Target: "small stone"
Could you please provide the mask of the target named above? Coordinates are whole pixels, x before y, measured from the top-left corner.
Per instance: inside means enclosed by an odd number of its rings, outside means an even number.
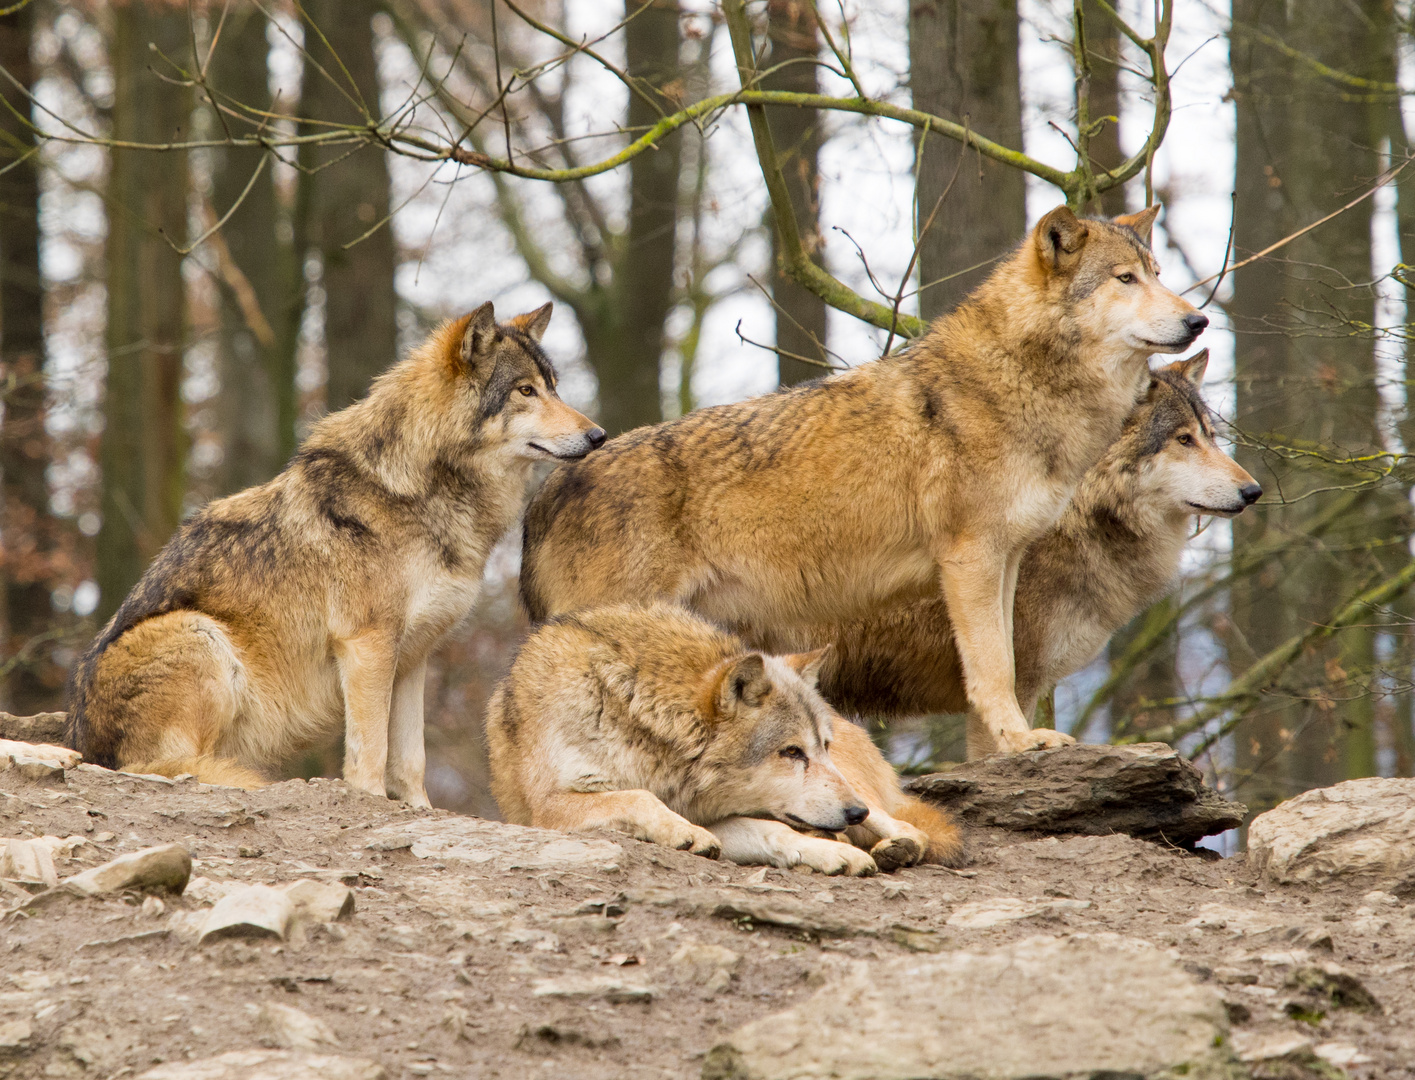
[[[369,1059],[284,1050],[247,1050],[230,1052],[208,1059],[163,1064],[140,1075],[136,1080],[317,1080],[386,1080],[387,1074],[382,1066]]]
[[[58,879],[53,863],[52,848],[38,840],[12,839],[4,840],[4,847],[0,851],[0,878],[43,888],[51,888],[57,885]]]
[[[1342,1067],[1352,1065],[1369,1063],[1374,1059],[1358,1050],[1357,1046],[1347,1043],[1333,1041],[1319,1044],[1312,1048],[1315,1055],[1333,1066]]]
[[[989,900],[969,902],[956,907],[946,921],[947,925],[959,929],[985,929],[1005,923],[1048,914],[1088,909],[1092,902],[1069,899],[1034,898],[1030,900],[1004,897]]]
[[[144,918],[153,919],[159,918],[166,912],[166,904],[157,896],[150,895],[145,897],[141,906],[141,914]]]
[[[242,845],[237,848],[237,855],[242,858],[257,858],[263,856],[265,852],[263,848]]]
[[[679,947],[669,962],[679,969],[685,979],[715,993],[727,988],[742,959],[739,954],[725,947],[709,944],[687,943]]]
[[[339,1040],[326,1023],[295,1007],[269,1002],[254,1010],[256,1023],[264,1045],[295,1050],[314,1050],[340,1046]]]
[[[643,1002],[651,1000],[654,995],[654,988],[641,984],[626,982],[616,977],[607,975],[569,976],[558,978],[535,980],[532,993],[536,997],[547,997],[577,999],[602,998],[612,1003]]]
[[[1262,1033],[1233,1032],[1231,1036],[1233,1047],[1240,1061],[1248,1063],[1274,1059],[1311,1050],[1313,1041],[1307,1036],[1288,1032]]]
[[[24,1048],[33,1033],[29,1021],[20,1020],[10,1022],[0,1023],[0,1051],[10,1051]]]
[[[284,886],[283,890],[294,906],[294,917],[299,920],[312,923],[328,923],[348,918],[355,911],[355,898],[352,890],[346,886],[323,883],[306,878]]]
[[[184,890],[191,874],[192,859],[185,847],[175,843],[148,848],[122,856],[63,881],[59,887],[76,895],[97,896],[131,889],[146,892],[164,892],[179,894]]]
[[[294,914],[295,904],[284,891],[264,885],[251,885],[232,892],[221,898],[208,914],[198,942],[234,937],[249,938],[285,938]]]
[[[1257,985],[1258,979],[1256,974],[1238,968],[1221,966],[1214,969],[1214,977],[1221,985]]]

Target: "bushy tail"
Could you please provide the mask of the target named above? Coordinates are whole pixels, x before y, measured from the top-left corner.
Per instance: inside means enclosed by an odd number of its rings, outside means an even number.
[[[140,764],[125,764],[119,767],[125,772],[153,774],[171,777],[187,774],[195,776],[199,782],[213,785],[243,788],[265,787],[268,781],[252,770],[231,759],[208,754],[192,756],[168,758]]]
[[[900,802],[891,812],[893,816],[923,831],[929,837],[929,847],[921,861],[953,867],[962,865],[967,861],[961,831],[946,812],[930,805],[914,796],[905,795]]]

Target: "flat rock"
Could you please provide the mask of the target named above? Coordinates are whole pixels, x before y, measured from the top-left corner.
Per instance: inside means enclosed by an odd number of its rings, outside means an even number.
[[[132,889],[144,892],[163,892],[181,894],[191,876],[192,856],[182,844],[174,843],[147,848],[121,856],[63,881],[59,889],[82,896],[95,896]]]
[[[1227,1020],[1221,998],[1182,970],[1178,962],[1146,943],[1113,935],[1077,935],[1064,939],[1037,937],[989,952],[952,952],[872,963],[857,960],[802,1005],[748,1024],[709,1052],[702,1068],[703,1080],[939,1080],[1045,1080],[1106,1075],[1149,1079],[1183,1074],[1192,1080],[1218,1080],[1232,1075],[1233,1058],[1226,1048]]]
[[[18,882],[24,885],[36,885],[42,888],[52,888],[59,883],[53,860],[53,849],[42,841],[10,838],[5,840],[0,848],[0,879]]]
[[[1415,779],[1373,778],[1347,781],[1330,787],[1309,790],[1256,817],[1249,827],[1248,862],[1273,883],[1320,882],[1344,876],[1389,881],[1402,892],[1415,887]]]
[[[20,716],[0,711],[0,740],[11,740],[33,743],[45,743],[61,745],[67,740],[67,712],[49,712],[26,716]]]
[[[230,1052],[204,1060],[163,1064],[141,1074],[136,1080],[385,1080],[387,1073],[381,1065],[368,1059],[284,1050],[250,1050]]]
[[[955,767],[952,771],[918,777],[906,785],[912,792],[947,808],[967,825],[1019,831],[1100,835],[1117,833],[1189,847],[1200,838],[1238,827],[1247,813],[1245,806],[1228,800],[1204,785],[1201,772],[1165,743],[1120,746],[1080,744],[1040,751],[993,755]]]
[[[6,758],[15,765],[36,761],[63,768],[72,768],[78,765],[82,758],[78,751],[63,746],[40,742],[21,741],[0,738],[0,758]]]
[[[257,884],[235,890],[222,897],[208,913],[199,937],[200,942],[231,937],[254,938],[273,937],[284,941],[295,913],[295,904],[286,891],[269,886]]]
[[[615,976],[603,975],[570,975],[562,977],[536,980],[533,984],[533,995],[537,997],[580,999],[603,999],[613,1003],[642,1002],[649,1001],[654,995],[653,988],[641,983],[623,980]]]
[[[292,902],[294,919],[314,923],[324,923],[337,921],[350,917],[355,909],[355,898],[352,890],[346,886],[302,879],[281,887],[283,891]]]
[[[563,833],[458,816],[438,819],[420,819],[371,831],[366,845],[367,849],[384,851],[406,849],[419,858],[487,865],[488,870],[503,871],[513,870],[604,869],[616,867],[624,852],[619,844],[606,840],[574,837]]]

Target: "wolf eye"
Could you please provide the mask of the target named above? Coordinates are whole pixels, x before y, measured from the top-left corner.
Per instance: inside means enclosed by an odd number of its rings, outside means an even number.
[[[780,751],[780,756],[789,759],[794,760],[807,761],[807,756],[803,749],[797,746],[788,746]]]
[[[535,396],[536,392],[534,386],[527,384],[517,388],[519,392],[523,396],[528,397]]]
[[[1182,433],[1177,436],[1177,440],[1181,445],[1186,447],[1194,445],[1194,438],[1188,433]]]
[[[1116,275],[1116,280],[1125,284],[1131,284],[1135,282],[1136,278],[1134,274],[1130,272],[1126,272]]]

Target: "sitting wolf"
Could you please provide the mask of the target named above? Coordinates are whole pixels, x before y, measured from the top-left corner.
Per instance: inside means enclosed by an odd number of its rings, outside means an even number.
[[[991,750],[1016,751],[1070,740],[1055,731],[1032,730],[1015,696],[1012,619],[1018,570],[1026,548],[1055,525],[1084,474],[1112,444],[1149,383],[1149,355],[1186,349],[1209,320],[1161,284],[1148,240],[1158,207],[1111,222],[1079,219],[1062,206],[1043,217],[1027,240],[973,293],[904,352],[803,386],[732,405],[701,409],[673,422],[629,432],[586,460],[553,473],[527,510],[521,584],[527,610],[536,621],[600,604],[670,600],[734,630],[769,636],[860,619],[902,602],[938,595],[947,606],[974,722]]]
[[[75,667],[70,688],[70,742],[91,761],[125,770],[168,774],[191,773],[208,782],[255,785],[262,770],[343,728],[346,779],[360,789],[428,806],[424,785],[423,692],[427,656],[447,630],[468,613],[478,593],[488,553],[521,513],[533,461],[578,459],[605,441],[605,432],[558,398],[555,371],[538,344],[550,318],[551,304],[499,326],[489,303],[433,332],[423,345],[376,380],[367,398],[320,421],[285,471],[265,484],[208,504],[180,528]]]
[[[547,828],[618,830],[658,844],[741,863],[791,866],[799,863],[825,873],[870,874],[921,860],[953,862],[963,854],[957,830],[942,814],[899,792],[897,780],[859,727],[838,719],[812,687],[825,650],[783,657],[765,656],[678,607],[601,607],[553,620],[531,635],[488,704],[486,727],[494,796],[508,821]],[[842,737],[863,790],[854,790],[831,759],[832,741]],[[846,833],[858,846],[797,831]]]

